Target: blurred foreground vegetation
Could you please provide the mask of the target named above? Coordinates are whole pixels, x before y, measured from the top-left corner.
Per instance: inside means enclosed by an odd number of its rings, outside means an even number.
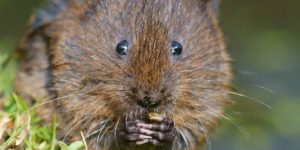
[[[68,145],[61,141],[56,141],[56,125],[55,118],[53,118],[53,122],[51,126],[41,126],[41,121],[36,115],[34,107],[29,108],[25,101],[20,98],[16,95],[12,93],[11,88],[11,83],[14,76],[14,70],[16,66],[15,60],[9,59],[13,48],[11,41],[1,41],[0,44],[0,96],[0,150],[24,150],[22,149],[31,150],[54,150],[58,149],[63,150],[80,150],[84,148],[84,143],[81,141],[76,141]]]
[[[241,0],[224,0],[221,6],[220,17],[220,21],[223,28],[228,45],[229,51],[233,59],[235,77],[234,84],[237,92],[244,96],[232,96],[234,105],[226,113],[227,119],[223,119],[220,127],[214,135],[210,136],[211,144],[209,147],[213,150],[291,150],[300,150],[300,117],[298,116],[300,113],[300,78],[300,18],[300,1],[290,0],[285,1],[273,0],[253,0],[249,1]],[[23,32],[27,20],[33,9],[39,6],[41,0],[28,0],[24,1],[12,0],[0,0],[0,64],[4,63],[4,59],[8,57],[15,46],[18,38]],[[3,91],[0,97],[11,92],[10,87],[11,82],[15,65],[15,61],[8,61],[6,70],[0,65],[0,91]],[[22,111],[17,106],[17,102],[21,99],[14,97],[9,97],[5,103],[2,99],[0,107],[6,109],[10,107],[6,103],[14,105],[14,115],[0,111],[0,118],[11,118],[16,123],[21,120],[22,116],[26,111]],[[53,132],[51,127],[37,127],[38,129],[34,131],[36,136],[41,136],[39,132],[45,135],[44,140],[47,146],[51,147]],[[33,124],[33,129],[37,126]]]
[[[61,141],[56,141],[56,128],[55,115],[51,126],[41,126],[41,121],[36,115],[34,109],[30,109],[24,100],[13,94],[12,95],[1,100],[0,107],[3,110],[0,110],[0,150],[5,150],[9,149],[16,150],[54,150],[58,149],[63,150],[80,150],[84,148],[84,143],[80,141],[76,141],[69,145],[68,145]]]

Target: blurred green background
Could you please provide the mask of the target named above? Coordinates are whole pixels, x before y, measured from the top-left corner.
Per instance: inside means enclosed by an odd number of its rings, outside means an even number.
[[[233,105],[225,114],[229,119],[223,119],[220,126],[210,138],[210,143],[211,150],[300,150],[300,58],[300,1],[292,0],[281,1],[277,0],[223,0],[220,13],[220,22],[223,29],[228,44],[228,48],[233,60],[234,70],[235,76],[234,83],[236,91],[249,97],[233,96]],[[18,38],[24,30],[27,21],[32,11],[36,9],[43,0],[0,0],[0,61],[2,61],[16,45]],[[5,84],[9,84],[9,79],[1,80],[1,76],[12,76],[9,71],[3,72],[0,72],[0,88],[6,87]],[[268,109],[269,105],[273,109]]]

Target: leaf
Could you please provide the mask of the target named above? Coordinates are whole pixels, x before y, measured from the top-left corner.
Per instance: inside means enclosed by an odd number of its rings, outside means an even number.
[[[41,150],[45,150],[49,149],[49,147],[46,142],[41,142],[43,143],[39,144],[38,149]]]
[[[25,112],[24,111],[28,110],[29,107],[28,106],[26,102],[18,96],[17,95],[13,93],[12,96],[15,101],[17,105],[17,109],[21,112]]]
[[[70,144],[69,148],[71,149],[69,150],[80,150],[84,147],[84,143],[81,141],[75,141],[77,142],[72,142],[74,143]]]
[[[70,148],[68,147],[69,146],[64,143],[60,141],[59,140],[58,144],[61,150],[70,150]]]
[[[74,142],[68,146],[69,145],[67,145],[61,141],[59,141],[58,144],[61,150],[79,150],[83,149],[84,145],[82,141],[78,141]]]

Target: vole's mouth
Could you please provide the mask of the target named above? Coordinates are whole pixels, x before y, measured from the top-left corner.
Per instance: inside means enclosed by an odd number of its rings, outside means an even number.
[[[143,108],[150,109],[158,107],[161,103],[161,101],[154,102],[148,101],[141,101],[141,100],[137,102],[138,105]]]
[[[149,115],[149,109],[139,108],[135,109],[133,109],[128,112],[124,113],[123,116],[123,120],[126,121],[142,120],[146,120],[147,118],[148,113]]]

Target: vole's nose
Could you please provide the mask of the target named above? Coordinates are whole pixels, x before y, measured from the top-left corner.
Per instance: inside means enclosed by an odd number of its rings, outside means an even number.
[[[160,101],[155,98],[155,97],[148,95],[146,96],[145,96],[142,98],[138,100],[138,105],[142,106],[140,107],[144,107],[148,108],[151,107],[155,107],[159,105]]]

